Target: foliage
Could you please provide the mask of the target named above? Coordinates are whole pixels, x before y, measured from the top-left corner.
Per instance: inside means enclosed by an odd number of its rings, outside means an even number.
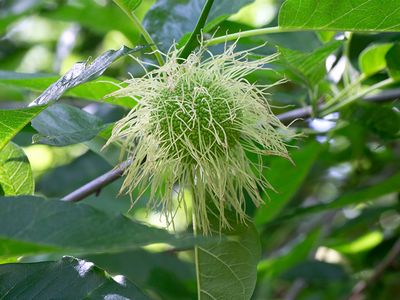
[[[357,299],[362,295],[368,299],[393,299],[399,294],[400,212],[400,13],[398,1],[358,0],[351,1],[283,0],[232,1],[226,0],[139,0],[75,1],[5,0],[0,5],[0,298],[125,299]],[[285,140],[292,162],[279,157],[261,157],[246,151],[246,157],[257,165],[274,190],[266,193],[258,186],[263,204],[257,208],[248,193],[243,194],[247,218],[245,225],[226,209],[230,227],[222,230],[218,218],[210,217],[212,235],[202,236],[192,229],[191,205],[180,207],[175,196],[169,203],[175,217],[174,226],[168,227],[160,206],[148,207],[149,199],[160,197],[146,191],[132,208],[130,196],[119,193],[123,180],[107,181],[110,174],[119,179],[118,163],[127,157],[120,144],[114,142],[104,149],[116,122],[124,118],[134,106],[141,105],[141,96],[114,97],[116,91],[130,88],[124,81],[130,78],[141,79],[157,65],[164,64],[165,57],[155,50],[182,49],[181,58],[187,58],[201,42],[215,57],[236,42],[236,51],[250,50],[249,61],[266,61],[265,67],[245,75],[246,83],[270,86],[268,100],[274,114],[290,128],[293,137]],[[99,176],[98,185],[78,203],[70,203],[71,193]],[[190,199],[192,192],[181,185],[181,192]],[[266,57],[274,53],[278,57],[271,63]],[[149,64],[140,66],[136,58]],[[159,183],[169,179],[164,173]],[[217,187],[225,185],[220,177]]]

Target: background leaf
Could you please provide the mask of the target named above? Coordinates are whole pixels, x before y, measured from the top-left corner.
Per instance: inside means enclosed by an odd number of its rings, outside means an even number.
[[[279,172],[275,172],[270,174],[266,173],[266,177],[269,181],[271,185],[277,189],[277,193],[270,192],[266,205],[259,208],[256,213],[255,220],[256,224],[262,224],[271,220],[280,213],[280,212],[296,193],[322,150],[322,146],[316,142],[312,142],[298,150],[296,150],[291,153],[291,157],[295,164],[295,166],[290,163],[289,161],[281,159],[275,159],[271,164],[271,170],[279,170]]]
[[[165,52],[169,49],[173,42],[173,41],[177,42],[187,33],[192,31],[195,27],[197,20],[206,1],[204,0],[158,0],[151,8],[146,15],[144,20],[144,24],[147,30],[157,44],[157,46]],[[252,2],[248,0],[237,0],[233,2],[229,0],[220,0],[215,2],[211,10],[208,20],[209,22],[217,18],[220,22],[227,18],[232,14],[236,12],[243,6]],[[216,26],[217,22],[212,25]]]
[[[344,1],[326,0],[322,1],[316,0],[286,0],[281,8],[279,16],[279,26],[287,28],[295,28],[321,30],[358,31],[400,31],[400,11],[397,1],[387,1],[383,2],[379,0],[362,0]]]
[[[36,142],[58,146],[62,146],[79,143],[90,140],[96,136],[106,126],[101,119],[75,107],[63,104],[56,104],[49,107],[32,120],[32,126],[40,133],[32,138]]]
[[[28,195],[34,193],[34,189],[35,183],[32,174],[32,172],[29,161],[26,156],[23,150],[17,145],[11,142],[10,141],[0,152],[0,186],[3,191],[4,195]]]
[[[97,299],[101,298],[108,299],[151,299],[146,296],[131,282],[125,278],[120,278],[120,283],[116,281],[104,271],[94,265],[93,263],[71,257],[65,257],[61,260],[56,262],[24,263],[16,264],[6,264],[0,265],[0,294],[11,299],[33,299],[38,297],[46,299],[52,299],[61,297],[64,299],[79,299],[88,298]]]

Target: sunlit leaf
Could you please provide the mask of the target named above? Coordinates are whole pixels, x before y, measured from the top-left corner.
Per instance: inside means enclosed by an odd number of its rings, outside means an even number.
[[[35,185],[29,161],[22,149],[17,145],[11,142],[0,151],[0,187],[3,191],[4,195],[28,195],[34,193],[34,185]]]
[[[393,44],[389,43],[383,44],[375,44],[369,47],[362,52],[359,57],[359,65],[363,73],[368,76],[373,74],[382,70],[386,67],[386,63],[385,56]]]
[[[6,144],[36,116],[43,110],[47,107],[45,106],[37,106],[35,107],[26,108],[11,110],[0,110],[0,152],[2,148],[3,149]]]
[[[343,1],[329,0],[319,1],[321,0],[286,0],[281,8],[279,16],[279,26],[287,28],[299,28],[304,29],[327,30],[350,31],[400,31],[400,13],[398,1],[364,0]]]

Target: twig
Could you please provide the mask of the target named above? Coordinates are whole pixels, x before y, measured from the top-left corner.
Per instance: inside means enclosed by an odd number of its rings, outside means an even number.
[[[130,163],[128,160],[123,162],[117,167],[100,176],[81,187],[69,194],[62,198],[61,200],[71,202],[77,202],[81,200],[94,193],[98,193],[101,189],[103,187],[113,182],[122,176],[124,171]]]
[[[379,279],[383,275],[385,271],[395,260],[400,254],[400,239],[398,239],[388,253],[384,259],[376,268],[374,272],[370,278],[366,280],[358,282],[354,287],[351,294],[348,298],[348,300],[360,300],[364,299],[364,293],[368,287]]]
[[[62,200],[67,201],[76,202],[82,200],[88,196],[94,193],[98,193],[101,189],[103,187],[113,182],[122,176],[125,168],[129,165],[129,161],[125,161],[116,168],[108,172],[93,180],[71,193],[62,198]],[[306,119],[311,116],[312,109],[310,105],[305,107],[292,110],[281,114],[277,116],[280,121],[285,124],[288,124],[296,120]],[[381,93],[377,95],[368,96],[364,97],[364,101],[373,102],[382,102],[389,101],[400,98],[400,88],[396,89],[388,90]]]

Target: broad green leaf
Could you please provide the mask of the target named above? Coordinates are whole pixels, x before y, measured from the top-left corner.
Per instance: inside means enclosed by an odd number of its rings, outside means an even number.
[[[0,110],[0,152],[4,148],[6,144],[36,116],[43,110],[44,110],[46,106],[35,106],[37,107],[24,108],[20,109],[8,110]]]
[[[182,260],[172,253],[155,253],[141,249],[133,251],[109,254],[101,254],[86,256],[83,258],[92,262],[101,268],[112,274],[120,274],[126,277],[147,291],[150,290],[152,295],[157,294],[159,298],[164,300],[191,299],[196,299],[195,274],[194,265],[187,261]],[[190,288],[187,287],[189,282]]]
[[[3,191],[5,195],[28,195],[34,193],[34,181],[29,161],[22,149],[17,145],[11,142],[10,141],[0,152],[0,187]]]
[[[135,104],[132,99],[128,98],[104,97],[118,89],[117,84],[120,84],[121,82],[112,78],[102,76],[102,77],[73,88],[65,93],[66,96],[70,96],[85,99],[104,102],[129,108],[132,108]],[[0,71],[0,85],[31,90],[37,92],[43,92],[52,84],[58,80],[57,76],[46,74],[27,74],[4,71]]]
[[[269,258],[261,261],[258,266],[258,272],[270,278],[273,278],[280,274],[304,260],[308,258],[311,252],[314,248],[320,236],[320,230],[315,230],[311,232],[297,238],[293,246],[292,244],[289,252],[286,248],[283,254],[276,257]]]
[[[174,41],[177,42],[187,33],[193,31],[206,0],[158,0],[151,8],[145,17],[144,22],[145,27],[159,47],[164,51],[168,50]],[[249,0],[238,0],[234,1],[228,0],[220,0],[215,2],[211,10],[208,20],[208,22],[218,18],[219,22],[227,18],[232,14],[236,12],[245,5],[253,2]],[[213,25],[217,25],[215,22]]]
[[[57,146],[64,146],[78,143],[90,140],[96,136],[106,126],[101,119],[84,111],[72,106],[63,104],[54,104],[39,114],[36,118],[32,120],[32,127],[36,129],[40,134],[33,136],[33,141],[35,142]]]
[[[396,80],[400,80],[400,43],[396,43],[396,44],[392,46],[390,50],[386,53],[386,63],[389,73],[389,74],[392,78]]]
[[[383,44],[375,44],[367,48],[360,54],[359,59],[359,65],[362,72],[367,76],[372,75],[386,68],[386,63],[385,56],[393,44],[389,43]]]
[[[400,31],[400,15],[399,2],[396,0],[385,1],[377,0],[356,0],[348,1],[326,0],[322,1],[318,0],[286,0],[280,9],[279,18],[279,26],[286,28],[292,28],[318,30],[357,31]]]
[[[291,153],[291,157],[295,164],[295,166],[288,161],[280,158],[275,158],[271,164],[270,169],[271,171],[266,174],[266,177],[270,183],[277,191],[277,193],[271,192],[269,194],[269,199],[266,204],[258,209],[255,218],[256,224],[263,224],[273,219],[287,204],[292,198],[298,190],[303,182],[321,151],[322,146],[316,142],[312,142],[307,145]]]
[[[259,237],[254,225],[248,221],[246,225],[239,223],[231,223],[233,229],[229,230],[222,230],[222,233],[227,236],[227,240],[212,244],[206,247],[199,246],[197,255],[199,278],[198,287],[201,300],[208,299],[237,299],[246,300],[251,298],[255,285],[257,277],[257,264],[259,260],[261,250]],[[217,229],[219,224],[217,220],[214,220],[213,226]],[[215,230],[215,234],[220,234]]]
[[[280,57],[279,64],[281,64],[286,68],[282,71],[291,79],[297,81],[311,87],[315,85],[321,80],[323,79],[326,73],[325,61],[327,57],[339,47],[341,43],[336,41],[328,43],[317,49],[312,52],[307,53],[279,47]]]
[[[144,300],[149,298],[142,293],[133,283],[125,278],[114,279],[107,273],[90,262],[70,257],[65,257],[59,261],[51,262],[29,263],[16,263],[0,265],[0,295],[4,296],[8,299],[56,299],[58,298],[69,299],[140,299]]]
[[[39,197],[29,196],[21,196],[17,197],[0,197],[0,237],[2,241],[0,256],[13,255],[8,240],[15,246],[15,242],[27,243],[32,245],[43,246],[42,253],[48,252],[50,247],[63,253],[70,251],[82,253],[119,252],[155,243],[167,243],[173,246],[186,247],[193,245],[195,241],[190,235],[173,235],[164,230],[150,227],[132,220],[122,215],[100,211],[82,203],[76,204],[53,200],[47,200]]]
[[[319,204],[303,208],[301,207],[293,210],[281,216],[275,221],[272,223],[279,223],[284,222],[293,218],[302,217],[309,214],[318,213],[326,210],[342,208],[347,206],[366,202],[371,201],[379,197],[392,193],[400,191],[400,172],[399,172],[386,179],[379,183],[375,183],[371,186],[355,191],[350,192],[329,203],[323,204]]]

